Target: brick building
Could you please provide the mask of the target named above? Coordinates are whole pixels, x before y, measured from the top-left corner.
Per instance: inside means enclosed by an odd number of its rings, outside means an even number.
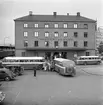
[[[32,10],[31,12],[30,10],[29,15],[18,18],[14,20],[15,22],[15,52],[16,56],[44,56],[50,58],[57,56],[57,57],[61,56],[65,58],[73,59],[74,56],[87,55],[95,55],[95,49],[96,45],[95,43],[96,21],[85,17],[81,16],[79,11],[76,15],[69,15],[69,13],[66,14],[68,15],[57,15],[57,13],[53,11],[53,15],[38,15],[32,14]]]

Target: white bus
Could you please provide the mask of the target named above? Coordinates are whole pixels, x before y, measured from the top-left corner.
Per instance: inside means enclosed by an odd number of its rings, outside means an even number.
[[[54,61],[54,70],[58,72],[58,73],[62,75],[65,75],[70,76],[68,75],[75,76],[76,75],[76,71],[75,62],[74,61],[62,58],[55,58]]]
[[[85,64],[83,65],[92,64],[100,64],[101,62],[101,58],[98,56],[81,56],[79,57],[75,60],[76,65],[77,64]]]
[[[19,65],[18,64],[24,67],[24,69],[34,69],[32,68],[36,65],[40,65],[38,66],[43,67],[43,65],[45,62],[45,58],[43,57],[6,57],[2,60],[2,64],[5,66],[6,65],[14,65],[12,64],[17,65],[15,64]]]

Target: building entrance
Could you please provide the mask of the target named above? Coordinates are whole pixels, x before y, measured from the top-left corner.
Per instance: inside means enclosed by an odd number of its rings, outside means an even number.
[[[51,58],[51,52],[45,52],[45,59],[50,60]]]

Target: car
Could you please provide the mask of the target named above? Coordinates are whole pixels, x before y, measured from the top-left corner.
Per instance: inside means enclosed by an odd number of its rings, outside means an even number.
[[[16,75],[17,74],[15,74],[11,71],[8,69],[4,67],[0,67],[0,79],[2,79],[6,81],[11,81],[9,80],[15,79]]]
[[[10,70],[17,75],[22,75],[24,71],[24,68],[20,65],[6,65],[5,67]]]
[[[1,90],[0,93],[0,103],[4,101],[5,97],[5,92],[4,94]]]

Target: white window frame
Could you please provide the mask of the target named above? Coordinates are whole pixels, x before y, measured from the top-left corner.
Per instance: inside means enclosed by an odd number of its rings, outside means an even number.
[[[45,28],[49,28],[49,24],[45,24],[44,26]]]
[[[68,35],[68,33],[66,32],[64,32],[64,37],[67,37]]]
[[[58,37],[59,35],[58,31],[57,33],[56,31],[54,34],[55,37]]]
[[[28,37],[28,32],[24,32],[24,37]]]
[[[28,45],[28,41],[26,40],[25,39],[24,44],[27,44],[27,46],[23,46],[25,47],[29,46]]]
[[[36,23],[34,25],[35,28],[38,28],[39,25]]]
[[[49,45],[49,41],[45,41],[45,46],[48,47]],[[46,45],[48,42],[48,46]]]
[[[26,23],[24,23],[24,27],[28,27],[28,24]]]
[[[54,25],[54,28],[58,28],[59,26],[56,22]]]
[[[78,24],[76,23],[74,23],[74,28],[78,28]]]
[[[34,32],[34,36],[37,37],[38,37],[39,33],[38,32]]]
[[[49,37],[49,32],[45,32],[45,37]]]
[[[68,28],[68,26],[65,22],[63,26],[64,28]]]

